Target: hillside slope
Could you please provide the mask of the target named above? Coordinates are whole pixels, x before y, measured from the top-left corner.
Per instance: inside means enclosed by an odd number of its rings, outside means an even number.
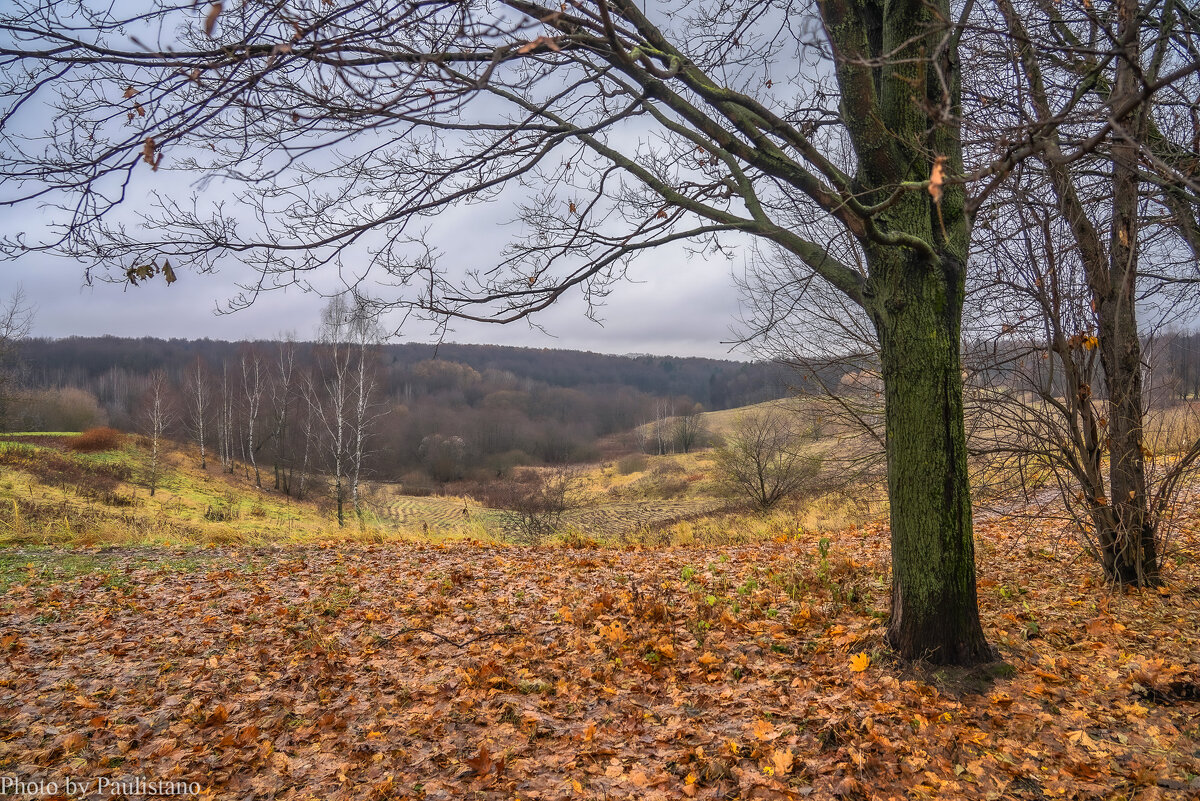
[[[195,457],[170,447],[164,456],[155,494],[149,494],[149,455],[144,438],[126,435],[117,448],[89,453],[72,451],[71,446],[76,434],[0,435],[0,545],[85,546],[99,544],[156,544],[161,545],[242,544],[323,539],[334,534],[331,516],[312,502],[300,502],[276,492],[258,488],[244,475],[228,474],[212,463],[201,471]],[[338,534],[343,538],[365,535],[383,537],[382,531],[354,531]]]

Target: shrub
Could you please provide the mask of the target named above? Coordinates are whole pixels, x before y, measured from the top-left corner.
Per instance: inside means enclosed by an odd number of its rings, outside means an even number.
[[[70,449],[77,452],[92,453],[119,449],[124,443],[125,435],[115,429],[108,427],[99,427],[90,429],[72,438],[68,445]]]
[[[73,387],[26,391],[15,394],[10,412],[9,424],[16,430],[27,431],[81,431],[106,424],[107,417],[95,395],[85,390]]]
[[[731,494],[744,497],[762,510],[768,509],[785,498],[798,495],[810,488],[817,477],[821,466],[819,458],[805,453],[805,446],[812,438],[812,432],[799,427],[796,420],[778,411],[766,411],[741,416],[737,420],[724,445],[717,450],[715,463],[717,476]]]
[[[496,485],[488,502],[501,510],[501,517],[516,541],[528,544],[542,542],[559,531],[564,513],[575,505],[582,478],[576,470],[569,468],[559,468],[548,471],[537,471],[528,469],[517,471],[509,481]]]

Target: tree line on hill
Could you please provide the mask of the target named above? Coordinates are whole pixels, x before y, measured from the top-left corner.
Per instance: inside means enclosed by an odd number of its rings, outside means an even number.
[[[679,413],[691,418],[695,410],[739,406],[783,396],[787,391],[788,371],[773,364],[652,356],[616,356],[572,351],[469,345],[382,344],[376,330],[355,331],[357,316],[344,300],[327,307],[317,339],[244,342],[116,337],[24,338],[15,347],[22,387],[1,423],[8,430],[83,430],[100,424],[144,433],[153,431],[200,446],[204,458],[291,495],[309,492],[308,477],[318,472],[330,475],[337,503],[355,504],[359,476],[401,481],[415,491],[432,491],[439,483],[469,478],[493,478],[518,465],[562,464],[598,458],[600,440]],[[676,447],[669,442],[640,443],[657,450]],[[693,435],[679,449],[695,445]]]

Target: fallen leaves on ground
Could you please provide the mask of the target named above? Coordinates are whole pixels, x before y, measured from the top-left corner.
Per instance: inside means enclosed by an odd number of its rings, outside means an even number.
[[[890,798],[1194,798],[1200,790],[1200,698],[1187,692],[1200,678],[1200,572],[1194,551],[1172,568],[1167,592],[1117,595],[1095,584],[1093,566],[1000,520],[979,524],[982,616],[1012,674],[911,668],[892,661],[880,643],[887,600],[886,532],[877,526],[832,533],[828,558],[809,540],[723,548],[572,550],[482,546],[374,546],[204,551],[203,565],[189,555],[135,549],[107,553],[108,571],[68,575],[30,566],[0,599],[0,773],[28,781],[100,776],[199,782],[208,797],[245,799]]]

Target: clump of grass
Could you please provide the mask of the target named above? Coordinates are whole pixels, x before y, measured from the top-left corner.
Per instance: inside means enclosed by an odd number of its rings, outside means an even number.
[[[109,427],[96,427],[88,430],[72,438],[68,443],[68,447],[75,452],[86,453],[93,453],[120,449],[125,443],[125,435],[121,432]]]
[[[646,470],[648,463],[647,457],[642,454],[633,454],[622,458],[616,463],[617,471],[620,475],[629,475]]]

